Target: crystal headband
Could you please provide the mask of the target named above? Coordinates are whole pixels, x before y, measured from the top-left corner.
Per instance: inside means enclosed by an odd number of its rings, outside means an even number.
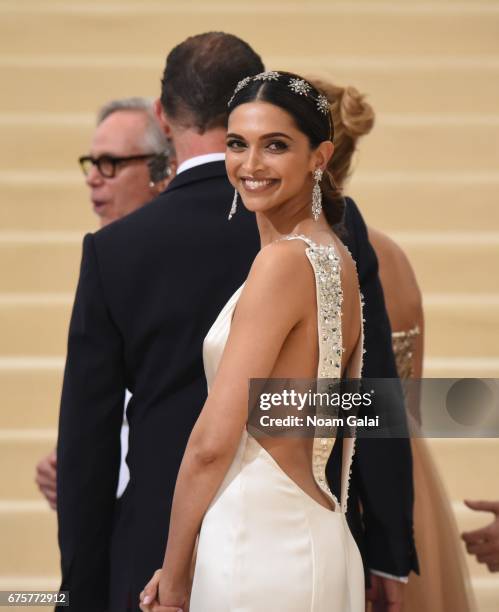
[[[253,81],[278,81],[282,78],[288,78],[288,86],[295,94],[307,97],[315,101],[317,109],[323,114],[327,115],[329,111],[329,103],[325,95],[321,94],[316,97],[312,95],[312,86],[304,80],[296,77],[290,77],[283,75],[276,71],[266,71],[253,76],[248,76],[238,82],[233,94],[228,103],[228,107],[232,103],[236,94]]]
[[[282,79],[288,79],[287,85],[295,94],[309,98],[314,102],[318,111],[322,114],[328,117],[331,131],[332,131],[329,103],[327,97],[322,94],[314,96],[312,87],[308,82],[303,79],[282,74],[276,71],[266,71],[253,76],[248,76],[238,82],[233,94],[227,105],[230,106],[238,92],[245,88],[250,82],[259,81],[278,81]]]

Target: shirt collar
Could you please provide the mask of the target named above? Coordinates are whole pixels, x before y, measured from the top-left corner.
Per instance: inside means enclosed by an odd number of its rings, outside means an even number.
[[[186,160],[181,163],[178,167],[176,173],[177,175],[187,170],[203,164],[218,161],[225,161],[225,153],[220,152],[218,153],[212,153],[196,156]]]

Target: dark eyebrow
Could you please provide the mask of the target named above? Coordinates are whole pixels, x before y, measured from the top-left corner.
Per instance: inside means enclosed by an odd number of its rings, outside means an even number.
[[[260,137],[260,139],[266,139],[270,138],[281,137],[285,138],[289,140],[293,139],[289,136],[283,133],[278,132],[274,132],[272,133],[265,134]],[[240,135],[233,133],[228,133],[226,138],[234,138],[244,140],[244,137]]]
[[[292,138],[288,135],[284,133],[277,132],[273,132],[273,133],[264,134],[261,138],[263,139],[270,138],[282,137],[288,139],[288,140],[292,140]]]

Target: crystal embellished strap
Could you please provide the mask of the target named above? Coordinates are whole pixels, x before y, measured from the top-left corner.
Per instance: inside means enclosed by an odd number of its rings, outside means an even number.
[[[341,280],[340,260],[333,245],[319,245],[306,236],[293,234],[285,237],[286,240],[299,239],[305,242],[308,246],[306,253],[314,272],[316,287],[318,327],[319,361],[317,375],[318,379],[339,379],[341,375],[341,364],[343,349],[342,343],[341,310],[343,299]],[[316,427],[313,448],[313,462],[312,466],[314,478],[323,492],[333,500],[338,511],[344,511],[343,505],[339,503],[328,484],[325,471],[334,443],[335,431],[329,426],[325,432],[323,427]],[[342,461],[342,472],[346,468]]]
[[[307,251],[307,255],[314,270],[316,283],[319,359],[317,379],[339,379],[341,375],[341,364],[343,348],[342,339],[341,310],[343,299],[340,263],[334,245],[313,245]],[[323,491],[332,497],[338,510],[344,511],[342,506],[332,492],[326,478],[326,466],[333,448],[336,432],[333,427],[328,427],[326,432],[323,428],[317,427],[313,446],[314,460],[313,470],[316,481]]]
[[[310,238],[302,234],[292,234],[285,236],[280,239],[281,241],[288,240],[301,240],[305,242],[309,247],[311,247],[315,246],[314,240],[313,242],[311,238]]]
[[[318,379],[340,379],[342,358],[344,350],[342,338],[342,309],[343,297],[340,260],[334,245],[319,245],[303,234],[290,234],[281,240],[299,239],[307,243],[306,253],[314,272],[316,284],[319,351]],[[341,505],[330,489],[325,472],[325,468],[333,448],[335,431],[330,428],[326,437],[316,427],[313,449],[313,472],[315,480],[322,490],[333,500],[340,511],[346,512],[348,498],[350,477],[355,447],[355,437],[344,438],[343,443],[341,474]],[[354,366],[354,371],[348,371],[349,376],[355,378],[361,377],[364,348],[363,307],[363,297],[360,293],[361,327],[360,337],[351,360]]]
[[[341,506],[343,511],[346,512],[348,503],[349,488],[356,442],[355,431],[355,426],[351,432],[351,437],[344,440],[342,456],[341,498]],[[363,294],[359,293],[360,309],[360,336],[351,361],[354,365],[354,372],[348,371],[347,373],[350,378],[361,378],[363,366],[363,356],[365,352],[364,345],[364,301]]]

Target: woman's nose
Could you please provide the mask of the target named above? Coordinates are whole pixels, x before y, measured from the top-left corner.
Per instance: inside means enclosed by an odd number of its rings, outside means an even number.
[[[244,171],[249,174],[253,174],[259,170],[263,169],[263,165],[261,157],[260,152],[257,148],[249,148],[247,154],[245,161],[243,165]]]

